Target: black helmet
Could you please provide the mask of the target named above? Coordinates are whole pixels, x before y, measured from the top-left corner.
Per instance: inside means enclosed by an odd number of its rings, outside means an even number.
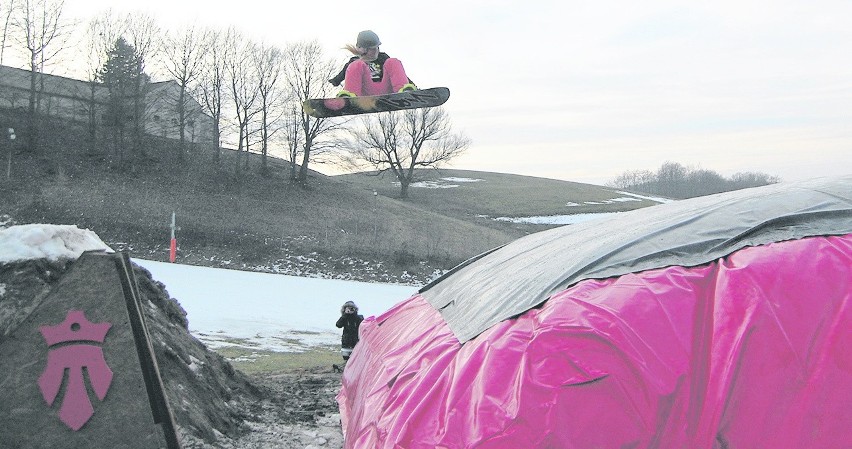
[[[361,31],[358,35],[356,43],[356,47],[361,48],[369,48],[378,47],[381,43],[376,33],[370,30],[364,30],[366,31]]]

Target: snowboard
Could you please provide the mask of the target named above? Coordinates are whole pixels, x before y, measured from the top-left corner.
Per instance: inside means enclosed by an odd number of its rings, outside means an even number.
[[[410,109],[439,106],[448,100],[450,93],[449,89],[444,87],[431,88],[383,95],[354,97],[342,97],[319,99],[310,99],[303,102],[303,109],[307,114],[317,118],[322,118]]]

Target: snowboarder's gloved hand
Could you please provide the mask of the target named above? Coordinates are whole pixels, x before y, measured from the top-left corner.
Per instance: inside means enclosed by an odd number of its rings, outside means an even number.
[[[400,88],[398,92],[402,92],[411,91],[417,90],[417,86],[412,83],[407,83]]]

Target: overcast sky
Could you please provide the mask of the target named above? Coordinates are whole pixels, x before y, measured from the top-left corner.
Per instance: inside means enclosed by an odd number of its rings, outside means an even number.
[[[282,46],[292,42],[317,39],[331,56],[345,57],[342,47],[364,29],[372,29],[382,38],[382,50],[402,60],[409,75],[421,87],[448,86],[453,94],[446,106],[455,130],[464,132],[473,142],[468,152],[451,166],[457,168],[512,173],[601,184],[630,169],[656,169],[666,160],[713,170],[727,176],[739,171],[760,171],[791,180],[849,173],[852,161],[852,1],[846,0],[646,0],[546,1],[492,0],[372,1],[148,0],[141,2],[65,0],[66,15],[85,19],[110,7],[116,12],[142,11],[151,14],[165,29],[192,23],[225,29],[232,24],[255,39]]]

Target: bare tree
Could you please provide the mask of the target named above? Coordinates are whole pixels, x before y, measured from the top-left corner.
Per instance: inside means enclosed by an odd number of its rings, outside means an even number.
[[[688,171],[684,183],[681,188],[681,195],[688,198],[718,193],[728,190],[728,181],[718,173],[712,170],[696,168]]]
[[[251,121],[256,113],[254,104],[258,95],[253,79],[254,73],[250,68],[250,59],[256,48],[255,44],[247,40],[240,34],[231,30],[227,46],[228,52],[225,66],[238,129],[238,145],[235,172],[239,174],[241,153],[245,150],[247,159],[250,146],[249,134]]]
[[[159,45],[161,31],[152,17],[141,13],[127,15],[125,39],[135,50],[136,73],[146,73],[146,61],[155,58],[160,50]],[[146,119],[146,108],[148,104],[146,97],[149,79],[148,77],[136,77],[132,95],[134,100],[133,131],[134,157],[145,156],[145,147],[143,143],[144,129],[144,123]]]
[[[63,22],[62,15],[65,0],[20,0],[16,5],[17,14],[12,15],[12,26],[18,30],[18,38],[22,47],[26,49],[29,61],[30,74],[29,107],[28,111],[27,130],[28,147],[32,151],[36,150],[38,143],[38,109],[43,89],[43,73],[45,65],[64,49],[64,44],[67,37],[68,26]]]
[[[608,186],[623,189],[632,189],[641,192],[652,193],[648,189],[651,184],[656,183],[656,178],[653,172],[649,170],[628,170],[617,177],[612,181],[607,184]]]
[[[9,0],[0,4],[0,17],[3,21],[2,26],[2,35],[0,35],[0,65],[4,64],[3,63],[10,31],[10,27],[17,0]]]
[[[778,183],[782,180],[779,177],[758,172],[739,172],[732,175],[730,182],[733,188],[739,189],[755,187]]]
[[[268,164],[267,160],[270,142],[276,131],[274,124],[279,122],[284,110],[280,107],[285,96],[280,81],[282,74],[283,54],[280,49],[273,46],[261,45],[255,53],[255,66],[257,74],[259,102],[262,164],[261,170],[265,175],[268,171]]]
[[[288,159],[290,163],[290,168],[289,179],[294,181],[297,177],[296,169],[298,158],[301,153],[302,143],[303,142],[302,133],[301,112],[297,106],[293,105],[286,116],[283,128],[282,139],[288,151]]]
[[[442,107],[417,109],[379,114],[363,118],[361,128],[353,131],[353,142],[349,161],[354,164],[365,163],[376,169],[378,173],[390,170],[401,184],[400,197],[408,198],[408,189],[414,177],[416,168],[435,168],[463,153],[471,142],[463,135],[452,132],[448,116]]]
[[[207,49],[206,56],[200,77],[199,88],[203,106],[213,119],[213,140],[215,147],[215,162],[218,166],[221,156],[221,123],[226,91],[225,87],[226,75],[226,47],[227,35],[219,31],[207,31],[204,45]]]
[[[188,120],[188,116],[194,115],[200,111],[188,111],[190,91],[202,73],[207,48],[205,44],[207,40],[205,32],[193,26],[168,34],[163,52],[165,69],[175,80],[179,86],[178,98],[174,99],[178,118],[179,144],[179,159],[185,160],[185,134]]]
[[[746,172],[734,174],[730,179],[726,179],[715,171],[698,168],[690,168],[676,162],[665,162],[655,173],[648,170],[631,170],[623,173],[607,184],[609,186],[633,191],[666,196],[673,198],[688,198],[765,185],[779,182],[780,178],[757,172]]]
[[[656,174],[657,182],[657,193],[673,198],[677,197],[679,188],[685,183],[686,177],[688,172],[688,168],[681,164],[676,162],[667,161],[661,165]]]
[[[323,98],[331,95],[332,86],[328,81],[339,68],[335,62],[323,56],[323,49],[317,41],[293,43],[286,48],[284,72],[289,86],[292,98],[291,110],[297,111],[292,117],[301,129],[300,133],[290,133],[291,137],[299,135],[303,139],[299,148],[302,157],[299,169],[292,181],[303,185],[307,184],[308,167],[310,161],[319,162],[324,154],[328,154],[339,148],[334,133],[340,129],[340,122],[327,119],[316,119],[306,114],[301,107],[303,101],[313,98]],[[296,160],[296,154],[292,154],[294,164]],[[292,145],[291,152],[296,147]]]

